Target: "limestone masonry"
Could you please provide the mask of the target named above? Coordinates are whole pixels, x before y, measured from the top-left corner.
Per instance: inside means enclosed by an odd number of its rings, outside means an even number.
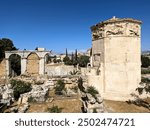
[[[6,75],[9,76],[11,72],[10,62],[8,61],[11,59],[9,59],[11,55],[16,54],[20,56],[21,60],[21,74],[27,73],[32,74],[45,74],[45,57],[48,53],[49,54],[51,53],[48,51],[7,51],[5,52],[6,66]]]
[[[122,100],[126,100],[130,95],[137,87],[141,80],[141,58],[140,60],[141,54],[141,26],[140,26],[142,22],[140,21],[129,18],[122,19],[113,17],[113,18],[102,22],[95,25],[91,27],[92,35],[92,47],[91,68],[90,72],[88,75],[88,79],[89,85],[92,85],[96,87],[100,92],[105,99]]]

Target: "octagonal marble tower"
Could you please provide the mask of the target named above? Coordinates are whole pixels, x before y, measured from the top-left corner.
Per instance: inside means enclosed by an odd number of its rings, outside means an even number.
[[[96,86],[102,95],[105,99],[120,100],[126,100],[129,96],[138,86],[141,80],[141,25],[141,21],[129,18],[126,18],[122,19],[113,17],[113,18],[102,22],[95,25],[91,27],[92,35],[92,50],[91,65],[95,70],[99,70],[99,75],[98,73],[99,80],[95,82],[97,82]]]

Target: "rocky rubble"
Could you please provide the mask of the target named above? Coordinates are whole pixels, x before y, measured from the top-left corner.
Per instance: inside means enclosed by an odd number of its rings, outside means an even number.
[[[46,101],[47,96],[49,88],[47,86],[43,85],[33,85],[32,88],[33,89],[29,92],[21,95],[18,101],[18,104],[23,104],[29,102],[27,101],[32,102],[42,102]]]
[[[27,102],[26,104],[22,104],[18,109],[18,113],[24,113],[28,110],[29,106],[29,104]]]
[[[97,112],[98,113],[102,113],[106,112],[103,104],[103,98],[99,95],[101,94],[96,94],[96,95],[94,98],[91,94],[84,92],[79,93],[81,94],[81,96],[83,107],[83,111],[88,113],[92,113]]]
[[[0,102],[6,104],[7,104],[8,107],[11,103],[12,102],[14,101],[13,90],[10,84],[7,85],[1,86],[0,87],[0,92],[1,96],[0,97],[1,97]]]
[[[136,92],[135,90],[132,94],[131,92],[131,96],[130,100],[136,100],[137,98],[138,97],[142,99],[150,98],[150,94],[149,90],[150,88],[150,84],[142,83],[140,83],[137,89],[136,88]]]
[[[145,100],[150,98],[150,84],[147,82],[141,82],[135,92],[131,93],[131,97],[130,98],[127,102],[130,104],[135,104],[135,105],[144,107],[150,110],[150,103],[146,101],[148,100]],[[148,80],[150,80],[149,78]]]
[[[41,102],[50,101],[54,99],[49,99],[47,98],[49,90],[52,90],[55,86],[57,82],[60,78],[64,80],[66,89],[65,90],[64,95],[69,97],[72,96],[77,95],[76,89],[73,88],[77,86],[78,78],[78,77],[69,76],[68,78],[67,76],[61,77],[51,77],[53,78],[47,77],[34,77],[26,76],[22,75],[22,76],[14,78],[16,80],[20,80],[26,82],[28,82],[32,84],[32,89],[31,91],[20,95],[19,99],[18,99],[17,103],[15,102],[14,101],[14,94],[13,89],[11,85],[11,84],[0,86],[0,103],[4,103],[7,104],[7,108],[6,112],[19,112],[21,113],[26,112],[29,107],[29,103],[32,102]]]
[[[29,107],[29,103],[28,103],[29,101],[42,102],[46,101],[47,96],[48,92],[48,91],[52,86],[52,82],[48,81],[44,84],[43,81],[40,81],[40,85],[32,85],[32,90],[30,92],[26,93],[20,95],[20,99],[19,97],[17,104],[19,105],[16,107],[11,107],[10,109],[8,112],[22,112],[20,113],[26,112]],[[14,98],[13,89],[11,85],[12,84],[10,84],[6,85],[0,86],[0,103],[5,104],[7,104],[7,107],[10,107],[10,105],[14,102]]]

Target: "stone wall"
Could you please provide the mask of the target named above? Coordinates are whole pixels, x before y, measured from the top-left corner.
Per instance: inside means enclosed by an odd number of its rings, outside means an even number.
[[[61,64],[47,64],[45,68],[45,73],[46,71],[47,75],[51,76],[66,75],[70,75],[70,72],[74,70],[77,70],[72,66],[68,66]]]
[[[39,57],[36,55],[38,54],[32,53],[27,57],[27,73],[32,74],[39,74]]]
[[[98,74],[97,75],[96,69],[92,68],[94,69],[91,69],[89,73],[87,73],[87,78],[88,86],[92,86],[96,88],[96,90],[97,90],[102,93],[99,94],[105,93],[104,92],[104,87],[103,89],[104,86],[103,81],[104,77],[103,79],[103,73],[101,72]]]
[[[104,62],[104,46],[103,42],[104,44],[104,39],[98,39],[100,40],[93,41],[92,44],[92,53],[93,51],[92,61],[93,61],[91,65],[94,67],[96,67],[100,66],[100,64]]]
[[[96,74],[90,73],[88,77],[89,81],[89,85],[94,85],[100,92],[104,97],[105,99],[118,100],[125,100],[129,98],[131,93],[137,88],[141,80],[141,58],[140,60],[141,54],[141,21],[136,20],[128,18],[126,19],[121,19],[113,17],[113,18],[102,22],[95,25],[91,27],[92,33],[92,67],[97,71]],[[92,79],[93,76],[93,81]]]
[[[140,38],[132,37],[115,37],[111,38],[111,40],[108,38],[104,39],[107,44],[105,44],[105,66],[104,70],[105,80],[105,91],[108,93],[112,93],[112,92],[125,94],[129,94],[135,90],[140,82],[141,76],[141,72],[140,65],[141,67],[140,52]]]
[[[6,76],[6,66],[5,59],[3,59],[0,63],[0,78]]]

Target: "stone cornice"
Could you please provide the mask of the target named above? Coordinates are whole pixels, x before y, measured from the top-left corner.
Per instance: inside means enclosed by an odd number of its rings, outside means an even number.
[[[98,27],[102,27],[106,24],[117,23],[124,22],[128,22],[133,23],[142,24],[142,21],[133,19],[131,18],[126,18],[120,19],[122,18],[116,18],[114,17],[105,21],[103,21],[95,25],[91,26],[91,30],[93,30],[97,28]]]
[[[43,52],[50,53],[50,51],[40,51],[32,50],[34,51],[30,50],[15,50],[13,51],[4,51],[7,53],[32,53],[30,52],[34,53]]]

